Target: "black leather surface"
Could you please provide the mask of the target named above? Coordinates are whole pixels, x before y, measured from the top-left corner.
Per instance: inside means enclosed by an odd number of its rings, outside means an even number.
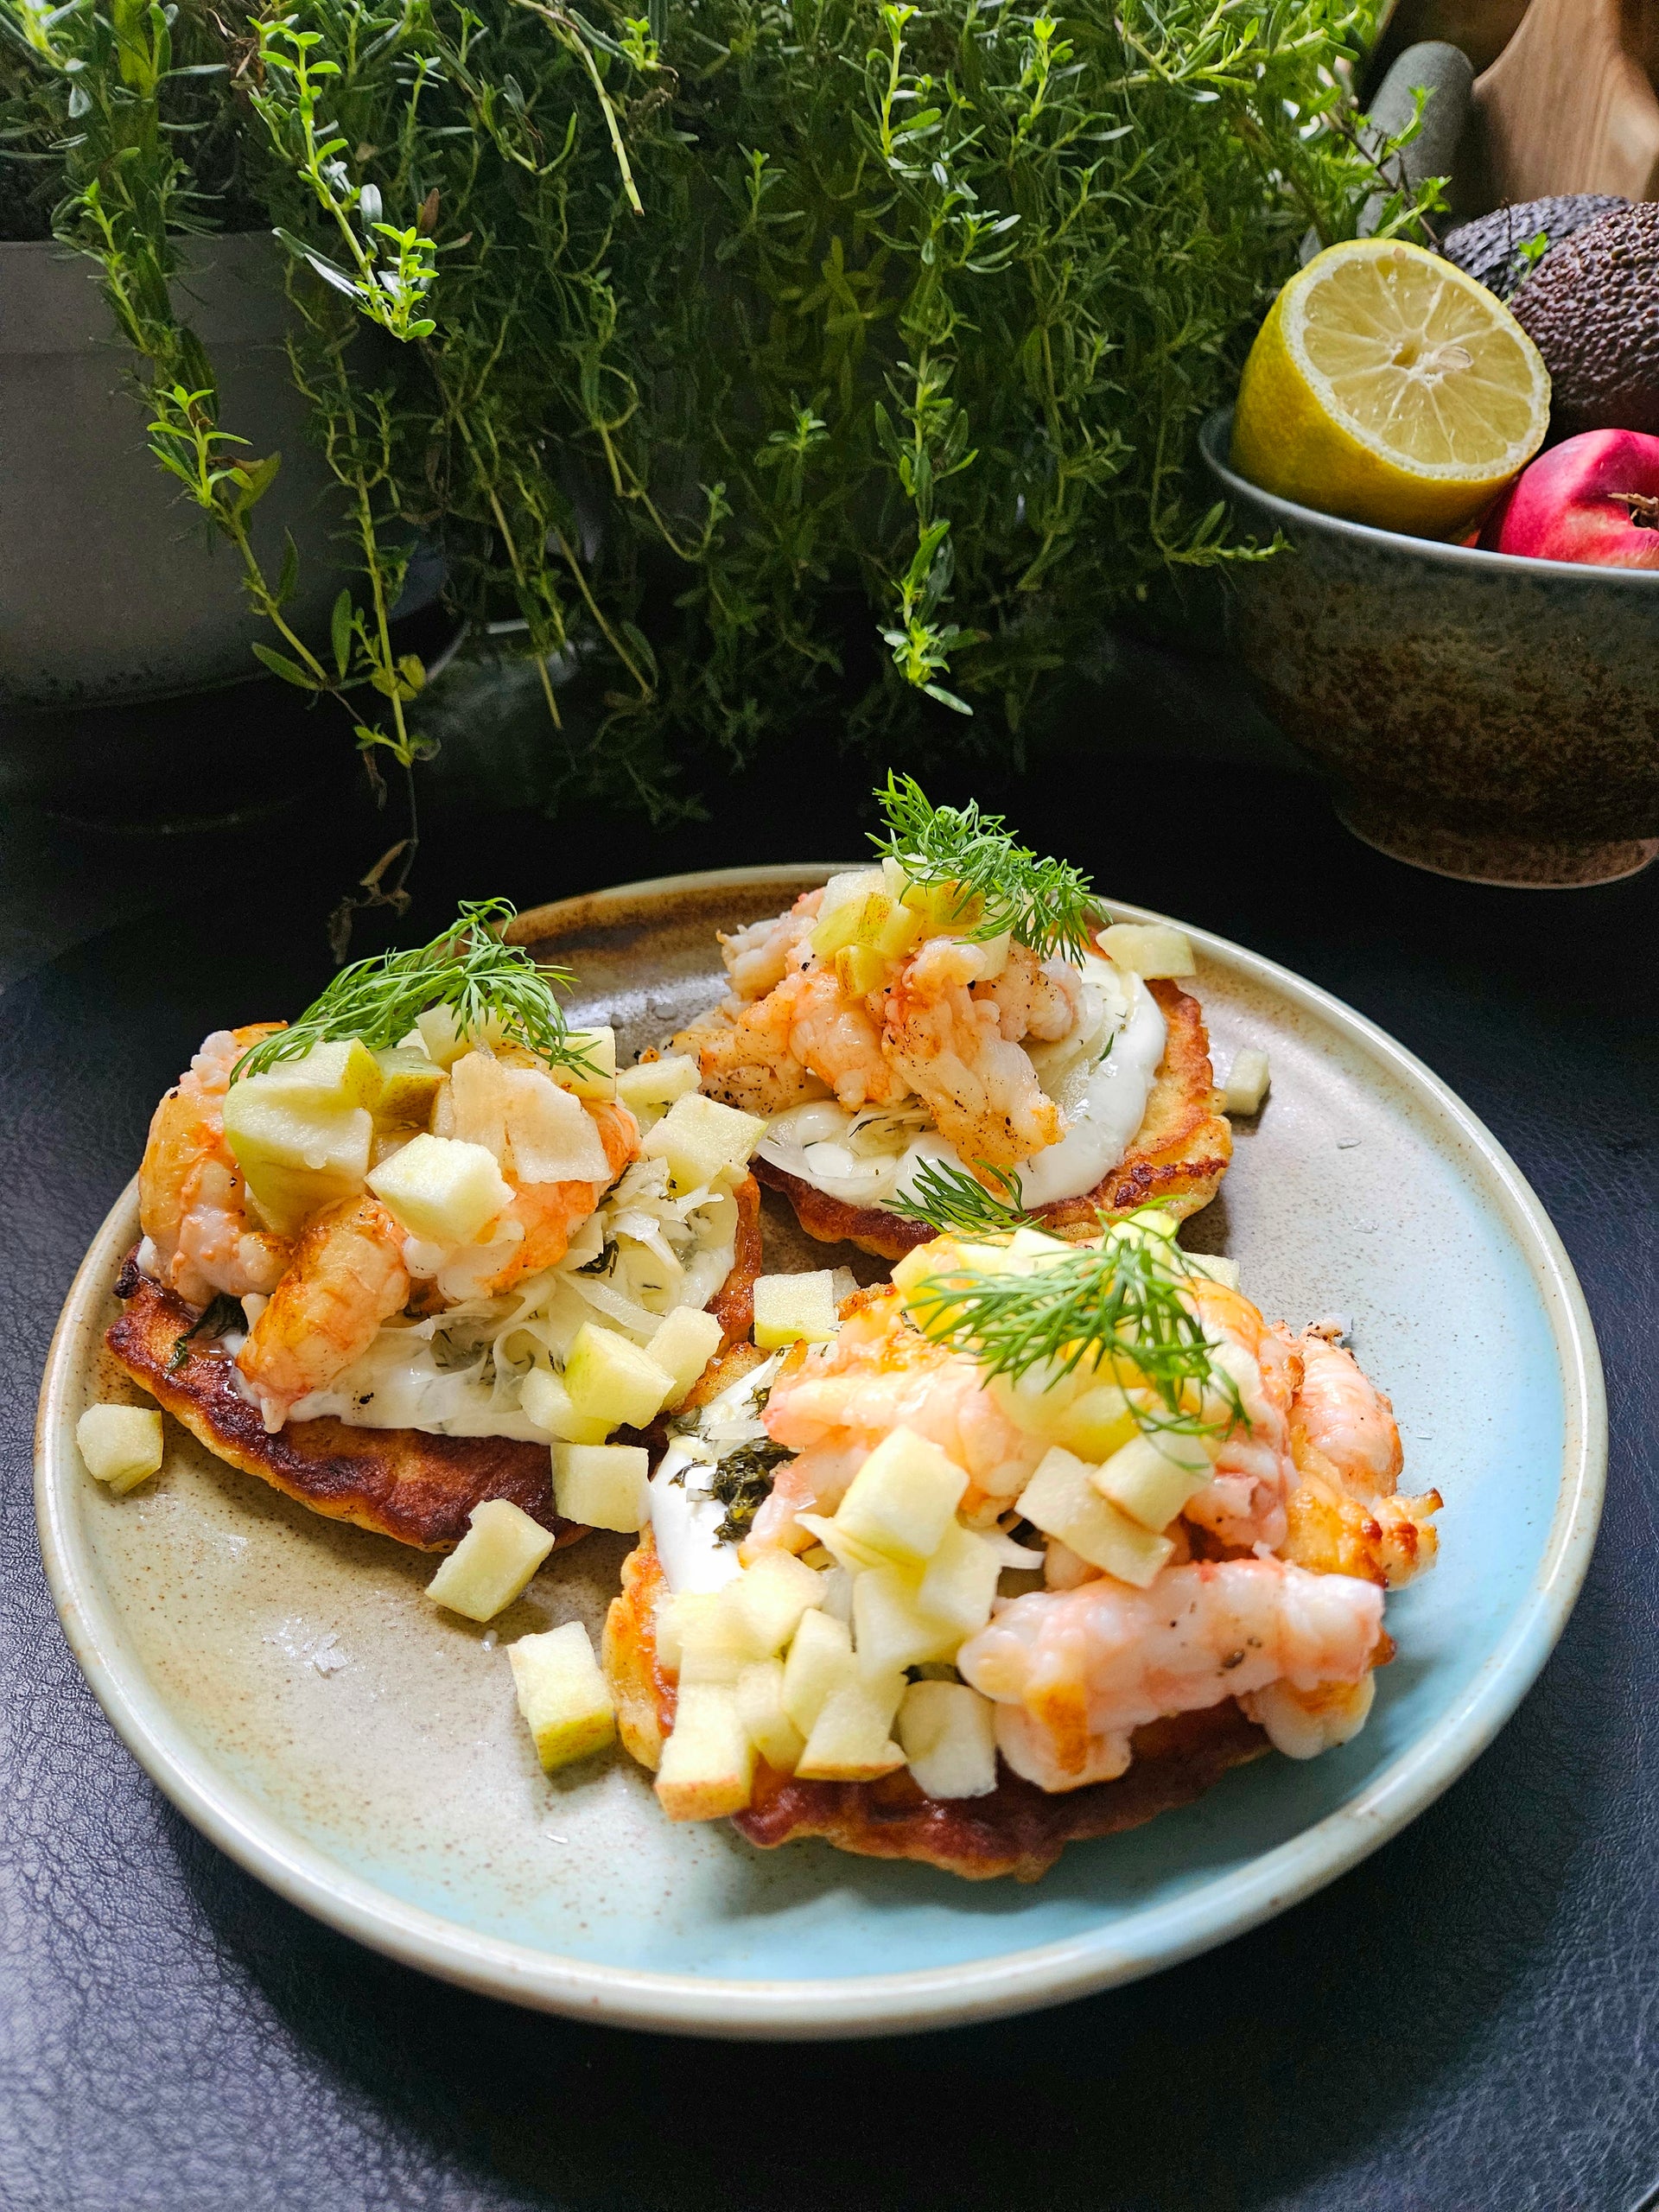
[[[1160,2212],[1628,2212],[1659,2177],[1659,1790],[1651,1758],[1659,1656],[1659,1046],[1655,1024],[1659,878],[1559,898],[1476,890],[1414,875],[1353,845],[1305,783],[1187,766],[1109,783],[1083,771],[1005,796],[1027,835],[1093,868],[1104,887],[1216,927],[1330,985],[1402,1038],[1457,1087],[1516,1154],[1560,1225],[1601,1329],[1616,1436],[1606,1520],[1584,1600],[1540,1685],[1491,1752],[1414,1827],[1323,1895],[1225,1949],[1132,1988],[1020,2022],[895,2043],[744,2049],[626,2035],[542,2018],[431,1984],[310,1923],[225,1860],[173,1815],[120,1747],[67,1656],[31,1532],[27,1438],[44,1347],[79,1253],[137,1159],[150,1103],[207,1027],[296,1005],[325,973],[317,918],[346,870],[336,830],[266,834],[172,868],[158,850],[150,896],[174,911],[80,945],[0,999],[1,1387],[6,1416],[0,1625],[6,1677],[0,2203],[9,2212],[546,2207],[687,2212],[951,2204],[963,2212],[1057,2205]],[[672,868],[857,850],[856,776],[823,791],[817,761],[746,779],[709,826],[654,837],[601,822],[452,820],[429,840],[421,874],[425,926],[457,892],[505,891],[524,901]]]

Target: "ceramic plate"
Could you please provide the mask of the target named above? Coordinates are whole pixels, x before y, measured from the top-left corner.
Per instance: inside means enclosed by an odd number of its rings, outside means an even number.
[[[119,1257],[137,1233],[133,1191],[111,1212],[73,1284],[50,1356],[38,1426],[38,1512],[47,1567],[68,1637],[96,1694],[144,1769],[202,1833],[289,1899],[372,1946],[452,1980],[547,2010],[660,2029],[732,2035],[817,2036],[909,2029],[1007,2013],[1121,1983],[1205,1949],[1276,1913],[1341,1873],[1422,1810],[1488,1744],[1539,1672],[1578,1592],[1598,1523],[1605,1458],[1605,1404],[1592,1329],[1565,1253],[1539,1203],[1489,1132],[1413,1057],[1337,1001],[1260,957],[1195,930],[1201,992],[1222,1065],[1246,1042],[1268,1049],[1274,1083],[1259,1123],[1243,1125],[1223,1198],[1186,1228],[1188,1243],[1238,1256],[1250,1296],[1294,1324],[1342,1313],[1367,1369],[1392,1395],[1405,1439],[1408,1487],[1443,1492],[1440,1565],[1388,1605],[1400,1658],[1382,1673],[1373,1719],[1353,1744],[1306,1764],[1270,1757],[1230,1776],[1202,1801],[1122,1837],[1073,1846],[1042,1883],[966,1885],[927,1867],[855,1860],[813,1840],[763,1854],[722,1825],[672,1828],[625,1754],[544,1778],[518,1717],[501,1642],[576,1616],[597,1627],[628,1540],[596,1535],[543,1573],[492,1632],[440,1612],[421,1597],[432,1560],[308,1512],[210,1457],[171,1422],[162,1476],[115,1499],[81,1471],[73,1427],[88,1402],[137,1395],[101,1351]],[[537,911],[518,934],[578,971],[578,1016],[614,1021],[630,1049],[658,1040],[717,994],[714,928],[776,912],[827,868],[732,871],[632,886]]]

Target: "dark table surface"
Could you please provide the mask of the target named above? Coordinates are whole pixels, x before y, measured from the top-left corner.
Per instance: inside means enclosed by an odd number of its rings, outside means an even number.
[[[79,1254],[136,1161],[150,1104],[209,1027],[296,1006],[327,976],[322,915],[379,847],[380,827],[344,785],[299,813],[218,836],[96,835],[17,809],[0,831],[0,1113],[10,1135],[0,1197],[6,1724],[0,1791],[0,2204],[9,2212],[264,2212],[264,2208],[610,2208],[1081,2207],[1155,2212],[1630,2212],[1659,2177],[1659,1797],[1651,1751],[1659,1656],[1659,1376],[1655,1351],[1659,1206],[1659,876],[1559,896],[1478,889],[1414,874],[1357,846],[1336,825],[1319,790],[1167,665],[1139,722],[1161,757],[1087,733],[1039,774],[972,776],[1034,843],[1089,866],[1105,891],[1189,918],[1295,968],[1374,1017],[1452,1084],[1511,1149],[1560,1225],[1595,1315],[1607,1368],[1614,1437],[1607,1510],[1584,1598],[1541,1681],[1491,1751],[1414,1827],[1313,1900],[1209,1956],[1132,1987],[1021,2021],[896,2042],[734,2048],[573,2025],[455,1992],[365,1952],[282,1904],[190,1831],[132,1763],[83,1686],[58,1630],[33,1539],[28,1435],[47,1341]],[[856,766],[804,752],[710,789],[710,819],[658,831],[588,808],[545,818],[490,810],[487,776],[436,778],[409,931],[435,928],[456,896],[504,893],[524,905],[621,879],[734,862],[855,853],[869,822]]]

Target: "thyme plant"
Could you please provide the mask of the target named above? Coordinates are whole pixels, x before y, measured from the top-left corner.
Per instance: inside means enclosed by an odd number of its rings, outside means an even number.
[[[563,680],[581,669],[602,707],[562,741],[589,786],[667,806],[677,743],[700,734],[739,760],[817,700],[873,747],[918,742],[931,722],[969,742],[1007,747],[1101,617],[1176,571],[1240,557],[1192,466],[1197,425],[1228,391],[1250,330],[1311,225],[1325,240],[1349,233],[1379,174],[1353,125],[1350,84],[1377,0],[1126,0],[1065,16],[986,0],[651,0],[640,16],[604,0],[137,0],[0,1],[0,219],[16,235],[46,228],[94,260],[139,376],[153,454],[237,553],[249,602],[271,626],[260,659],[303,691],[349,697],[359,746],[407,766],[419,754],[420,663],[396,652],[391,620],[415,531],[441,542],[456,611],[536,664],[556,728]],[[218,226],[274,232],[294,307],[292,369],[340,488],[348,582],[322,639],[291,624],[296,556],[262,566],[250,523],[281,464],[222,414],[212,364],[168,283]],[[1411,230],[1429,192],[1389,199],[1382,228]]]

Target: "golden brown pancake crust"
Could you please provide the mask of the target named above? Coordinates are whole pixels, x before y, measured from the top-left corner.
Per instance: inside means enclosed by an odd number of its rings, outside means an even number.
[[[1156,1721],[1134,1732],[1134,1761],[1122,1777],[1065,1793],[1046,1794],[999,1764],[999,1787],[988,1797],[939,1802],[926,1797],[906,1770],[872,1783],[801,1782],[758,1764],[753,1803],[733,1821],[746,1839],[764,1849],[815,1835],[852,1854],[921,1861],[972,1880],[1008,1876],[1027,1883],[1041,1878],[1071,1841],[1120,1833],[1199,1797],[1230,1769],[1264,1754],[1268,1740],[1230,1699],[1214,1707]],[[623,1568],[623,1590],[609,1608],[604,1638],[604,1663],[617,1702],[620,1732],[632,1756],[654,1769],[674,1716],[677,1687],[656,1658],[655,1611],[665,1583],[649,1529]]]
[[[1076,1241],[1096,1233],[1099,1211],[1116,1216],[1154,1202],[1179,1219],[1198,1211],[1214,1197],[1230,1158],[1233,1138],[1215,1090],[1207,1034],[1199,1003],[1172,981],[1159,979],[1147,984],[1166,1018],[1167,1039],[1141,1127],[1123,1160],[1090,1192],[1032,1210],[1052,1233]],[[779,1167],[757,1158],[754,1171],[763,1182],[787,1197],[804,1230],[823,1242],[847,1241],[874,1255],[894,1261],[938,1235],[934,1228],[876,1208],[859,1207],[840,1201]]]
[[[550,1530],[561,1548],[588,1533],[585,1528],[561,1518],[554,1510],[550,1456],[547,1446],[509,1439],[443,1436],[418,1430],[353,1427],[331,1416],[288,1424],[273,1436],[235,1385],[231,1357],[217,1344],[188,1345],[184,1361],[171,1367],[177,1342],[200,1317],[178,1295],[142,1275],[130,1255],[116,1288],[127,1307],[107,1332],[106,1343],[120,1365],[219,1458],[264,1480],[322,1516],[346,1521],[423,1550],[449,1550],[467,1534],[470,1512],[485,1500],[505,1497]],[[758,1187],[750,1177],[737,1190],[740,1214],[734,1267],[710,1308],[721,1322],[728,1346],[747,1336],[753,1324],[753,1284],[760,1265]]]

